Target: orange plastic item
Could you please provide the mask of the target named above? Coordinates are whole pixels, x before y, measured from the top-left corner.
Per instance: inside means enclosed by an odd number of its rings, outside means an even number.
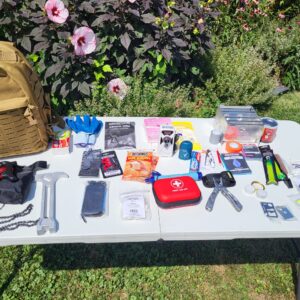
[[[243,148],[242,149],[242,144],[238,143],[240,142],[232,141],[228,141],[230,142],[226,142],[226,146],[225,148],[228,153],[237,153],[241,152]]]

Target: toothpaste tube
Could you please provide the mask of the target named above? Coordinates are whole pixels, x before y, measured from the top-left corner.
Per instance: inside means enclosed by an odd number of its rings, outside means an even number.
[[[191,156],[189,172],[199,172],[200,167],[201,153],[197,151],[192,151],[192,155]]]

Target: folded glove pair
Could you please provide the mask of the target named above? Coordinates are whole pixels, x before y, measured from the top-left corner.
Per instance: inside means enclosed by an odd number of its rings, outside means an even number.
[[[78,114],[75,119],[67,118],[66,121],[67,124],[74,133],[73,136],[73,141],[74,145],[85,147],[88,145],[94,145],[96,141],[96,137],[102,128],[103,125],[102,121],[97,120],[96,117],[91,117],[88,115],[84,115],[83,117],[83,121],[82,119]]]

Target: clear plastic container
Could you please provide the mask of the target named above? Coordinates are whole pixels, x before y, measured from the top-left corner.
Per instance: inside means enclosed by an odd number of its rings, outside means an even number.
[[[223,134],[223,141],[230,141],[234,140],[243,143],[259,143],[264,129],[263,123],[261,119],[257,114],[255,110],[252,106],[228,106],[220,105],[217,111],[215,119],[214,128],[216,130],[220,130]]]

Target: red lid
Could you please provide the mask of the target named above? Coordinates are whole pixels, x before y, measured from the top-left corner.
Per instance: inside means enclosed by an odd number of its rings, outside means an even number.
[[[239,131],[237,127],[233,126],[228,126],[226,131],[224,135],[224,138],[227,140],[233,140],[237,138],[239,134]]]

